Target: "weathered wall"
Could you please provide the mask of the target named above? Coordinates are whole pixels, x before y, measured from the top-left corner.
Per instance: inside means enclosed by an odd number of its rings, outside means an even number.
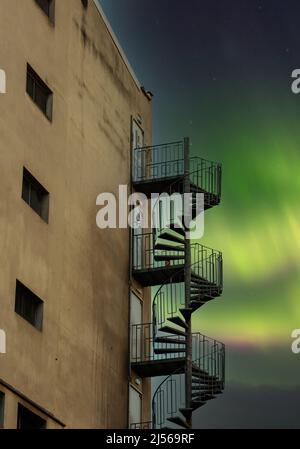
[[[141,114],[147,144],[151,138],[151,114],[149,101],[137,87],[93,2],[85,11],[80,0],[56,1],[55,27],[50,26],[47,18],[32,0],[1,0],[0,29],[0,64],[7,74],[7,94],[0,97],[0,325],[7,332],[7,354],[0,358],[0,378],[46,409],[69,427],[90,427],[118,428],[127,427],[128,379],[129,235],[127,230],[100,230],[96,228],[96,196],[102,192],[117,192],[119,184],[130,184],[130,137],[131,117]],[[44,324],[42,334],[14,312],[16,277],[44,300]],[[23,165],[50,191],[50,207],[49,224],[45,224],[21,198]],[[54,92],[53,122],[49,122],[25,93],[27,61]],[[15,427],[14,413],[10,411],[6,418],[6,427]]]

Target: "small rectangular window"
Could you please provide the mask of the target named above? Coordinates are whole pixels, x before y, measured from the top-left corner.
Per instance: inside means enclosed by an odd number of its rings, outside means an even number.
[[[46,427],[46,420],[45,420],[38,415],[28,409],[22,405],[18,403],[18,412],[17,425],[17,429],[30,430],[45,429]]]
[[[42,331],[43,317],[43,301],[36,295],[19,281],[17,279],[16,284],[15,307],[15,312],[39,330]]]
[[[5,399],[5,395],[4,393],[0,391],[0,429],[3,429],[4,427],[4,415]]]
[[[26,168],[23,168],[22,198],[47,224],[49,217],[49,193],[31,174]]]
[[[35,0],[35,1],[38,5],[49,18],[49,20],[53,23],[54,23],[55,13],[55,0]]]
[[[34,102],[50,121],[52,120],[53,100],[53,94],[50,89],[33,69],[28,63],[27,65],[27,77],[26,90],[28,94]]]

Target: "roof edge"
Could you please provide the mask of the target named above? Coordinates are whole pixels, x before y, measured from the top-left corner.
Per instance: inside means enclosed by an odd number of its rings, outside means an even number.
[[[141,90],[141,85],[136,76],[134,71],[125,54],[111,26],[109,21],[106,16],[98,0],[93,0],[94,3],[106,26],[108,31],[116,46],[120,55],[135,83],[139,90],[140,88]]]

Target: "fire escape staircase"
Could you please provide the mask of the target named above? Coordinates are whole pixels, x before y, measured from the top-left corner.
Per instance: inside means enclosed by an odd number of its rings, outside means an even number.
[[[167,225],[160,219],[164,209],[156,202],[160,224],[152,232],[133,234],[133,261],[132,266],[133,276],[144,286],[153,286],[152,317],[151,322],[131,325],[131,368],[142,378],[155,377],[156,386],[152,401],[152,421],[148,423],[133,423],[131,428],[191,428],[193,412],[221,394],[224,388],[225,368],[225,349],[224,344],[198,333],[192,333],[191,324],[192,314],[209,302],[222,294],[223,284],[222,256],[220,252],[191,241],[187,239],[187,229],[182,225],[175,222],[172,216]],[[135,150],[134,163],[133,185],[136,190],[150,196],[152,192],[161,193],[166,190],[169,194],[176,193],[191,193],[191,220],[196,218],[198,214],[196,193],[202,193],[204,197],[204,209],[207,210],[220,203],[221,185],[221,168],[219,164],[210,163],[198,158],[190,159],[189,154],[189,140],[185,138],[184,142],[155,147]]]

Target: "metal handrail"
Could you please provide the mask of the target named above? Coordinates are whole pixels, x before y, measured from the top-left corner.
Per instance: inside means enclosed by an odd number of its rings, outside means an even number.
[[[199,340],[204,339],[200,342],[211,342],[215,357],[212,356],[210,351],[199,358],[193,358],[193,365],[199,366],[199,371],[203,370],[204,374],[206,372],[208,376],[212,378],[209,383],[199,380],[199,397],[200,399],[202,394],[207,394],[207,390],[211,390],[212,395],[217,387],[216,384],[220,384],[219,388],[223,389],[224,381],[224,369],[225,345],[222,343],[198,333],[197,334],[193,334],[193,336],[198,335]],[[175,416],[181,406],[184,407],[185,393],[181,404],[176,404],[176,407],[170,407],[174,412],[169,413],[170,408],[168,406],[157,404],[161,399],[159,393],[161,390],[163,397],[163,401],[171,400],[169,399],[168,394],[164,394],[163,387],[176,376],[184,376],[180,368],[165,378],[163,380],[158,386],[153,394],[152,403],[152,420],[154,428],[155,429],[157,425],[162,426],[164,422],[157,423],[157,418],[156,413],[157,409],[164,412],[164,415],[170,417]],[[217,368],[211,364],[209,364],[209,371],[204,370],[200,361],[201,359],[211,360],[215,363],[221,356],[221,363],[218,362]],[[179,385],[179,401],[181,401],[181,385]],[[172,401],[178,402],[178,397],[176,394],[175,398],[171,398]],[[175,387],[177,388],[177,378],[174,379]],[[193,390],[193,395],[195,395],[195,390]],[[183,380],[180,377],[179,382]],[[184,390],[185,386],[183,382]]]
[[[174,178],[179,176],[185,180],[184,165],[184,141],[178,141],[169,143],[138,148],[134,148],[133,178],[135,182],[139,182],[170,178]],[[210,194],[215,195],[220,198],[221,192],[221,174],[222,164],[208,160],[197,156],[191,156],[190,161],[191,165],[197,164],[197,170],[191,171],[188,175],[195,184]],[[209,173],[212,178],[208,180],[203,180],[203,172]],[[170,186],[175,185],[172,182]],[[177,179],[174,183],[178,183]]]

